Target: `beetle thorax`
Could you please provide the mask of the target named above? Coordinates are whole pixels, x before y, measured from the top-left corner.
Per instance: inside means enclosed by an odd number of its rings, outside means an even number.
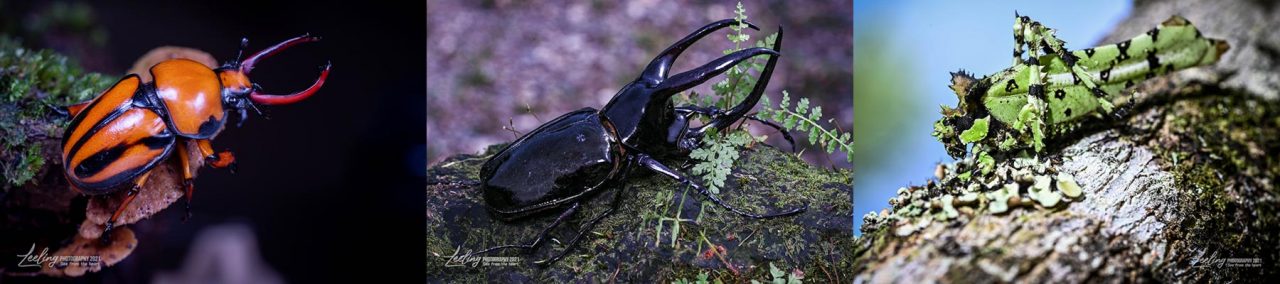
[[[669,96],[662,97],[654,93],[642,83],[638,81],[623,88],[600,112],[610,120],[616,127],[619,138],[625,145],[635,148],[665,141],[667,127],[671,122],[673,114]]]

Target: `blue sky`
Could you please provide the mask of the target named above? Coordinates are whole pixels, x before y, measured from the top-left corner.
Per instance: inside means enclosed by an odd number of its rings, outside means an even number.
[[[896,54],[909,56],[901,76],[913,84],[915,92],[884,94],[855,94],[855,119],[903,119],[906,126],[895,133],[897,144],[873,150],[879,154],[894,157],[877,164],[860,163],[855,154],[854,209],[854,232],[861,226],[863,214],[889,207],[887,201],[899,187],[922,184],[931,178],[936,163],[952,161],[940,143],[929,135],[934,121],[939,117],[938,105],[955,105],[956,97],[947,87],[949,73],[962,68],[979,76],[1010,66],[1013,46],[1012,27],[1015,11],[1057,30],[1057,36],[1067,42],[1067,48],[1074,50],[1093,46],[1131,10],[1129,1],[1094,1],[1047,2],[1017,1],[854,1],[854,64],[863,59],[858,50],[866,50],[859,33],[887,35],[885,44]],[[858,96],[883,95],[908,96],[920,110],[897,118],[859,117],[859,109],[876,107],[857,105]],[[854,85],[883,83],[875,81],[860,82],[856,70]],[[855,142],[860,134],[855,128]]]

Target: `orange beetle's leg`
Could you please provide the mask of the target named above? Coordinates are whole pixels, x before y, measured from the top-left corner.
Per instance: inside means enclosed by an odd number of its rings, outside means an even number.
[[[225,168],[230,167],[230,169],[234,174],[235,170],[235,156],[229,151],[224,151],[215,153],[209,140],[197,140],[200,151],[205,157],[206,161],[213,167],[218,168]]]
[[[115,223],[128,206],[136,197],[141,189],[145,184],[152,171],[148,171],[136,179],[133,187],[130,188],[125,199],[117,209],[105,225],[105,228],[99,240],[104,244],[110,243],[110,234],[115,225]]]
[[[187,200],[186,209],[186,214],[183,220],[184,222],[191,217],[191,204],[193,196],[193,174],[191,170],[191,164],[189,150],[187,147],[187,143],[183,142],[178,142],[178,152],[181,163],[183,175],[183,185],[186,189],[185,195]]]

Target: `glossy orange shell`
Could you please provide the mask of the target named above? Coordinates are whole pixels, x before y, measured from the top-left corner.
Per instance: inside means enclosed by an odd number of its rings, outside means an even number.
[[[159,63],[149,69],[154,79],[155,91],[161,106],[168,114],[166,118],[175,134],[182,137],[197,139],[210,139],[224,126],[227,112],[222,103],[222,87],[219,76],[211,69],[200,63],[186,59],[171,59]]]
[[[74,116],[63,137],[62,161],[66,177],[78,190],[91,194],[107,193],[123,184],[131,181],[152,168],[172,151],[175,139],[161,115],[149,109],[134,106],[134,98],[142,84],[137,75],[128,75],[94,99],[87,107]]]

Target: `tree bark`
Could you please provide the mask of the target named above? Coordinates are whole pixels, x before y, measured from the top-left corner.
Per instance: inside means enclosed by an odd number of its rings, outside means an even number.
[[[904,224],[889,222],[869,222],[855,243],[855,282],[933,281],[944,282],[1183,282],[1257,281],[1275,278],[1280,270],[1280,222],[1276,183],[1280,173],[1280,106],[1276,94],[1280,75],[1280,33],[1268,28],[1280,25],[1279,4],[1242,1],[1138,1],[1132,15],[1121,23],[1102,43],[1113,43],[1140,33],[1173,14],[1185,16],[1208,36],[1227,39],[1232,49],[1215,66],[1186,70],[1139,85],[1138,104],[1125,119],[1088,131],[1053,150],[1042,159],[1061,162],[1059,170],[1073,175],[1084,191],[1083,199],[1057,208],[1019,207],[1000,214],[970,212],[946,221],[930,221],[912,234],[898,234],[895,229]]]

